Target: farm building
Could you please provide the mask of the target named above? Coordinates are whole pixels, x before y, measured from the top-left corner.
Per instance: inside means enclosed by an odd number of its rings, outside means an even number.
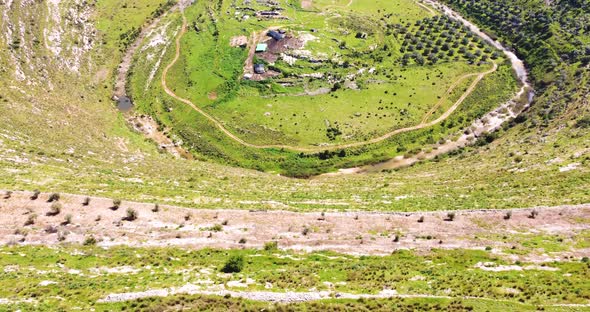
[[[283,34],[277,31],[273,30],[272,30],[268,32],[267,35],[278,41],[279,41],[285,38],[285,34]]]
[[[265,69],[264,64],[255,64],[254,67],[254,72],[257,74],[263,74],[265,73]]]
[[[266,52],[268,45],[264,43],[261,43],[257,44],[255,52]]]

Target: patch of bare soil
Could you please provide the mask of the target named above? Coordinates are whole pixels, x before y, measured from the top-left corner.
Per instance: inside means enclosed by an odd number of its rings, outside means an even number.
[[[435,248],[483,249],[491,246],[494,250],[509,249],[513,242],[485,238],[504,234],[523,233],[571,235],[582,230],[590,229],[590,223],[578,221],[590,219],[590,205],[535,208],[539,213],[535,219],[529,218],[531,209],[512,210],[510,219],[504,219],[507,211],[495,210],[458,211],[453,221],[447,221],[447,212],[403,213],[340,212],[316,213],[302,213],[282,211],[208,210],[193,209],[161,205],[155,212],[155,204],[125,202],[117,209],[112,209],[114,200],[93,197],[87,206],[83,206],[84,196],[72,195],[62,195],[59,201],[62,207],[58,214],[50,213],[51,203],[46,202],[50,194],[41,194],[37,200],[31,200],[31,192],[14,192],[9,199],[0,198],[0,244],[36,244],[53,245],[65,242],[81,243],[89,235],[94,235],[102,246],[126,245],[131,246],[179,246],[189,248],[259,248],[269,241],[276,240],[281,248],[305,251],[328,250],[350,254],[388,254],[395,250],[408,248],[425,251]],[[535,256],[521,256],[523,261],[549,261],[590,255],[590,250],[584,249],[555,254]],[[137,219],[132,221],[126,220],[128,208],[137,212]],[[72,217],[70,223],[65,225],[64,220],[69,213]],[[33,224],[25,225],[33,217]],[[240,239],[245,239],[246,243],[240,244]],[[417,222],[423,216],[423,222]]]
[[[313,4],[312,0],[302,0],[301,3],[302,8],[307,9],[311,9],[313,5]]]
[[[208,99],[212,100],[216,100],[218,97],[218,96],[217,92],[213,91],[211,91],[208,95]]]

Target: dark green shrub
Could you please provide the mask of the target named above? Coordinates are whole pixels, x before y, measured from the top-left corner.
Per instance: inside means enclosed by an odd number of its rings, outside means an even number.
[[[227,273],[237,273],[241,272],[244,266],[244,261],[243,256],[239,255],[235,255],[237,256],[231,256],[224,266],[221,270],[222,272]]]

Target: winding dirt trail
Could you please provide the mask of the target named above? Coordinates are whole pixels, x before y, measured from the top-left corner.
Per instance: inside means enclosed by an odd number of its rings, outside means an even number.
[[[181,102],[189,106],[211,122],[228,137],[234,141],[246,147],[258,149],[283,149],[298,152],[306,152],[311,153],[315,152],[337,150],[364,146],[381,142],[388,139],[397,134],[413,131],[429,127],[437,124],[448,118],[463,102],[473,91],[479,82],[486,76],[496,71],[498,65],[494,63],[492,68],[484,72],[476,74],[467,74],[461,77],[449,88],[444,96],[439,103],[444,102],[457,85],[465,79],[475,76],[477,77],[460,98],[442,115],[433,121],[425,122],[434,112],[427,114],[421,123],[415,126],[397,129],[389,132],[381,136],[365,141],[351,143],[338,145],[330,145],[314,147],[301,147],[286,145],[260,145],[249,143],[239,137],[228,130],[222,123],[189,100],[179,96],[167,86],[167,79],[168,71],[176,64],[180,57],[181,44],[181,40],[187,29],[187,20],[183,14],[183,24],[180,33],[176,39],[176,50],[174,59],[165,67],[161,79],[161,83],[164,90],[168,95]],[[439,107],[435,106],[436,110]]]

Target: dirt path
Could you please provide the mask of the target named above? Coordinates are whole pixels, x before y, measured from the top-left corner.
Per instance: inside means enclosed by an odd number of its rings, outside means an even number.
[[[426,10],[427,11],[433,16],[434,16],[438,13],[430,7],[422,3],[421,0],[416,0],[415,3],[419,6]]]
[[[426,252],[432,248],[460,249],[482,249],[492,247],[497,255],[512,260],[532,262],[543,262],[572,256],[577,257],[590,256],[590,249],[574,249],[559,253],[511,255],[501,253],[518,242],[497,239],[498,233],[527,233],[537,235],[557,235],[569,237],[580,231],[590,229],[590,205],[534,208],[540,213],[534,220],[528,217],[532,209],[514,209],[509,220],[504,219],[507,210],[488,210],[456,211],[455,221],[445,221],[448,212],[394,212],[388,213],[366,212],[348,212],[302,213],[280,210],[289,208],[288,203],[277,203],[277,210],[263,211],[231,210],[203,210],[161,205],[158,212],[152,211],[154,204],[125,202],[116,210],[112,210],[113,199],[92,197],[88,206],[82,206],[84,196],[62,194],[60,201],[62,208],[57,216],[46,215],[50,210],[51,203],[47,203],[48,194],[41,194],[38,200],[30,200],[31,192],[14,192],[9,200],[0,198],[0,244],[23,244],[58,245],[64,243],[82,243],[91,232],[99,241],[99,245],[105,247],[121,245],[136,247],[155,247],[174,246],[188,248],[260,248],[269,241],[276,240],[281,248],[310,252],[322,250],[329,250],[347,254],[386,255],[395,250],[408,248]],[[134,209],[138,215],[137,221],[121,221],[126,215],[128,209]],[[54,226],[59,233],[67,233],[65,241],[58,241],[58,234],[45,231],[48,226]],[[67,214],[72,214],[72,223],[65,225],[61,224]],[[31,215],[37,215],[34,225],[24,226]],[[222,230],[218,232],[210,230],[215,225],[222,225]],[[247,243],[239,244],[240,239],[245,239]],[[395,235],[399,235],[399,241],[394,241]],[[417,221],[423,215],[424,222]]]
[[[181,40],[186,31],[187,25],[186,17],[183,14],[183,23],[181,31],[176,40],[176,50],[174,59],[165,67],[162,75],[161,82],[164,90],[168,95],[181,102],[189,106],[211,122],[228,137],[243,146],[258,149],[284,149],[299,152],[316,152],[330,150],[334,150],[358,147],[378,143],[398,134],[417,130],[432,126],[441,122],[448,118],[473,91],[477,85],[485,76],[494,72],[497,68],[497,64],[494,63],[492,69],[478,74],[468,74],[460,77],[458,81],[453,84],[441,101],[444,101],[457,85],[463,80],[475,75],[477,76],[475,80],[453,106],[437,119],[429,122],[423,122],[415,126],[404,128],[394,130],[383,135],[366,141],[345,144],[314,147],[300,147],[285,145],[259,145],[248,143],[231,132],[218,120],[200,108],[191,101],[177,95],[168,87],[166,78],[170,69],[176,64],[180,57]],[[252,34],[251,51],[253,49],[257,34]]]

